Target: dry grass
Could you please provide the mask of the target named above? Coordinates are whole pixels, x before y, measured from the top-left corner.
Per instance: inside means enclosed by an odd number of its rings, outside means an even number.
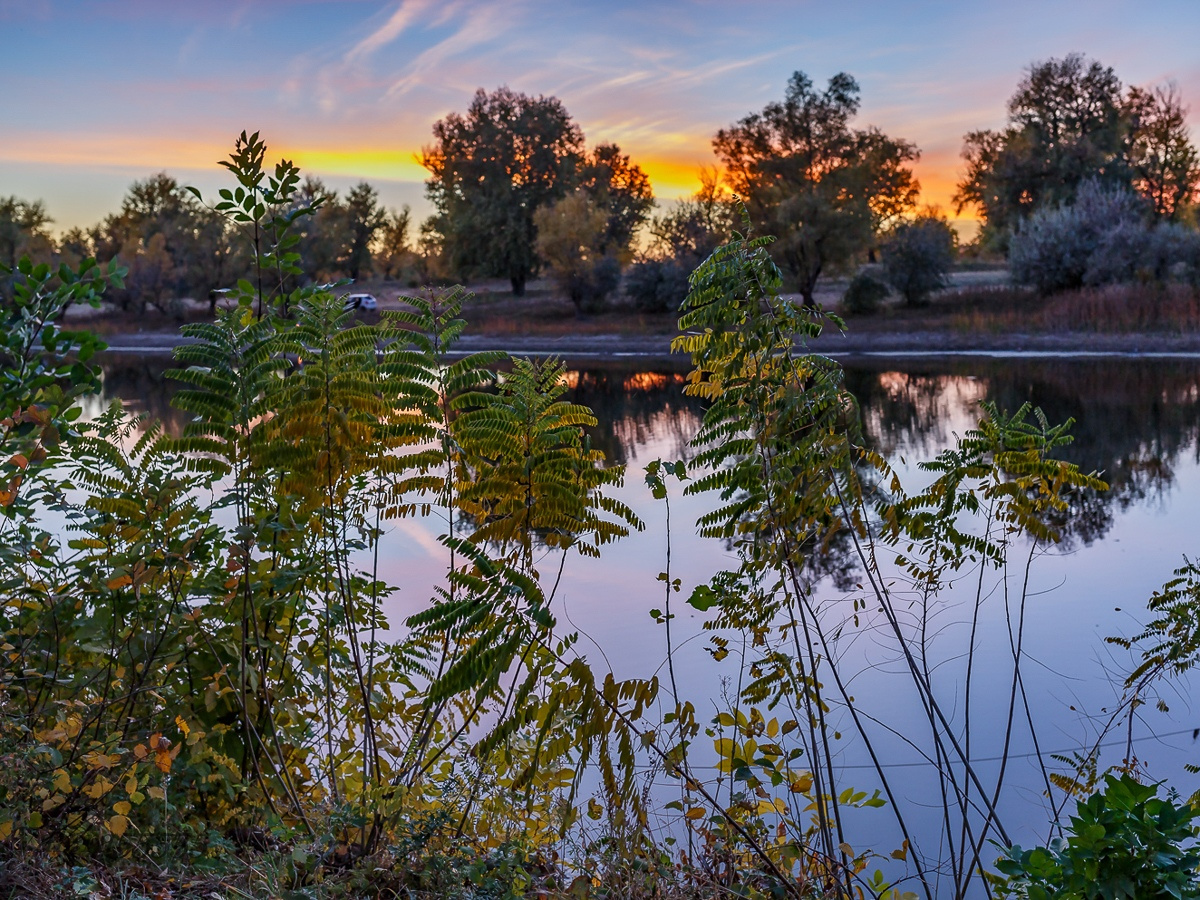
[[[951,315],[952,327],[955,331],[991,334],[1035,331],[1044,333],[1147,334],[1189,335],[1200,333],[1200,293],[1186,285],[1134,285],[1079,289],[1044,298],[1030,292],[1012,288],[958,292],[955,305],[967,305],[970,309],[960,309]]]

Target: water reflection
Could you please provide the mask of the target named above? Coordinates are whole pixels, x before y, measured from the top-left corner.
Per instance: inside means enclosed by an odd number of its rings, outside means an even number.
[[[1010,412],[1027,401],[1043,408],[1051,424],[1074,417],[1074,442],[1059,452],[1084,470],[1099,472],[1112,486],[1107,494],[1082,500],[1070,519],[1069,538],[1087,545],[1103,537],[1112,526],[1114,513],[1135,505],[1160,506],[1174,484],[1180,459],[1200,460],[1200,361],[999,359],[961,358],[923,361],[852,360],[846,366],[847,385],[859,400],[862,429],[867,443],[890,458],[903,458],[909,462],[930,458],[975,422],[980,401],[987,400]],[[592,407],[599,421],[592,434],[593,444],[613,462],[639,465],[655,457],[687,458],[687,443],[698,427],[703,405],[683,393],[686,368],[683,359],[648,362],[640,360],[591,361],[568,372],[568,400]],[[176,386],[163,376],[171,361],[156,356],[107,354],[102,360],[105,402],[119,398],[128,408],[163,422],[167,432],[178,434],[187,417],[169,403]]]
[[[1083,499],[1070,518],[1067,536],[1086,545],[1103,537],[1112,526],[1114,512],[1135,505],[1160,505],[1175,481],[1175,470],[1181,458],[1196,460],[1200,422],[1200,362],[1148,360],[992,360],[974,358],[906,363],[903,371],[883,361],[861,361],[847,367],[847,384],[860,401],[862,422],[868,442],[890,457],[905,454],[927,459],[973,423],[980,400],[987,400],[1010,413],[1027,401],[1042,408],[1051,424],[1074,418],[1074,442],[1058,451],[1085,471],[1097,471],[1112,486],[1108,493]]]

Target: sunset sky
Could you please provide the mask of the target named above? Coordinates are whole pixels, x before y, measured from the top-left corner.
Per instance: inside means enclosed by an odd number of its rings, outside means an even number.
[[[414,159],[438,118],[466,108],[475,89],[500,87],[559,97],[591,142],[614,141],[649,173],[658,198],[675,198],[695,190],[697,169],[715,162],[709,141],[716,130],[782,96],[789,74],[802,69],[820,85],[840,70],[855,76],[863,89],[859,127],[870,124],[919,145],[923,202],[950,205],[964,132],[1003,125],[1006,101],[1029,63],[1078,50],[1111,66],[1127,85],[1175,81],[1200,122],[1200,0],[944,2],[711,2],[704,0],[573,2],[569,0],[195,0],[186,4],[153,0],[0,0],[0,194],[45,201],[57,229],[91,224],[116,208],[131,181],[163,170],[210,193],[227,182],[216,165],[242,129],[261,131],[272,159],[284,154],[340,190],[368,179],[391,207],[408,202],[422,218],[430,210],[423,198],[424,171]]]

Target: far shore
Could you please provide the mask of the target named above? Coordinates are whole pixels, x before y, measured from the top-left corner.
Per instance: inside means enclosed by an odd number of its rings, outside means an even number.
[[[844,334],[828,331],[809,346],[816,352],[835,357],[866,355],[913,357],[951,355],[1079,357],[1088,356],[1172,356],[1200,358],[1200,334],[1127,333],[1101,334],[1088,332],[979,334],[932,331],[864,331],[856,334],[852,327]],[[595,333],[559,335],[464,334],[457,345],[461,352],[503,350],[519,355],[571,357],[575,358],[670,357],[670,334]],[[115,333],[105,336],[109,353],[157,355],[169,355],[175,346],[187,341],[177,331]]]
[[[1200,357],[1200,293],[1182,286],[1130,286],[1085,290],[1046,297],[1010,285],[1005,270],[996,267],[953,272],[949,289],[938,293],[926,307],[906,307],[895,297],[874,314],[847,318],[844,334],[831,324],[811,346],[816,352],[837,357],[868,355],[907,357],[952,355],[1117,356],[1165,356]],[[513,297],[504,281],[475,283],[461,314],[468,324],[457,346],[460,351],[504,350],[520,355],[578,358],[669,358],[671,338],[678,333],[676,312],[646,313],[620,301],[601,313],[582,316],[549,281],[531,281],[525,297]],[[179,324],[151,309],[135,322],[110,310],[71,309],[68,314],[75,324],[94,329],[109,343],[111,353],[167,354],[182,341]],[[366,281],[354,287],[377,296],[380,310],[407,308],[406,295],[423,291],[395,283]],[[830,278],[820,285],[815,299],[825,310],[836,311],[846,282]],[[188,319],[207,318],[208,305],[185,300]],[[378,321],[379,311],[357,313],[365,323]],[[799,296],[788,294],[786,299],[799,303]]]

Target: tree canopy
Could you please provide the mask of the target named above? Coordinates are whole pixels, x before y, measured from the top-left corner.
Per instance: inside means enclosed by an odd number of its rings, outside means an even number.
[[[919,157],[917,149],[909,142],[887,136],[877,129],[855,130],[850,126],[860,107],[859,85],[848,73],[833,75],[824,91],[818,91],[809,77],[798,71],[790,78],[783,102],[770,102],[762,111],[749,114],[733,126],[720,130],[712,142],[732,190],[744,200],[756,227],[778,236],[773,252],[796,283],[807,304],[812,304],[817,279],[826,269],[842,267],[869,247],[879,226],[914,207],[918,189],[910,164]]]
[[[1019,221],[1038,209],[1073,202],[1083,182],[1094,182],[1106,188],[1133,188],[1151,201],[1157,218],[1175,219],[1195,193],[1200,179],[1200,168],[1186,128],[1186,112],[1174,90],[1124,89],[1112,68],[1078,54],[1031,64],[1008,104],[1008,126],[1000,131],[979,130],[966,135],[963,155],[968,168],[954,198],[959,212],[972,205],[984,216],[986,237],[1005,243]]]
[[[426,190],[437,211],[434,225],[451,266],[456,272],[510,278],[514,294],[523,295],[527,279],[538,271],[534,214],[538,208],[562,198],[573,185],[584,154],[584,136],[557,97],[530,97],[503,86],[490,94],[478,89],[466,114],[452,113],[433,125],[435,143],[423,151],[420,163],[432,173]]]

